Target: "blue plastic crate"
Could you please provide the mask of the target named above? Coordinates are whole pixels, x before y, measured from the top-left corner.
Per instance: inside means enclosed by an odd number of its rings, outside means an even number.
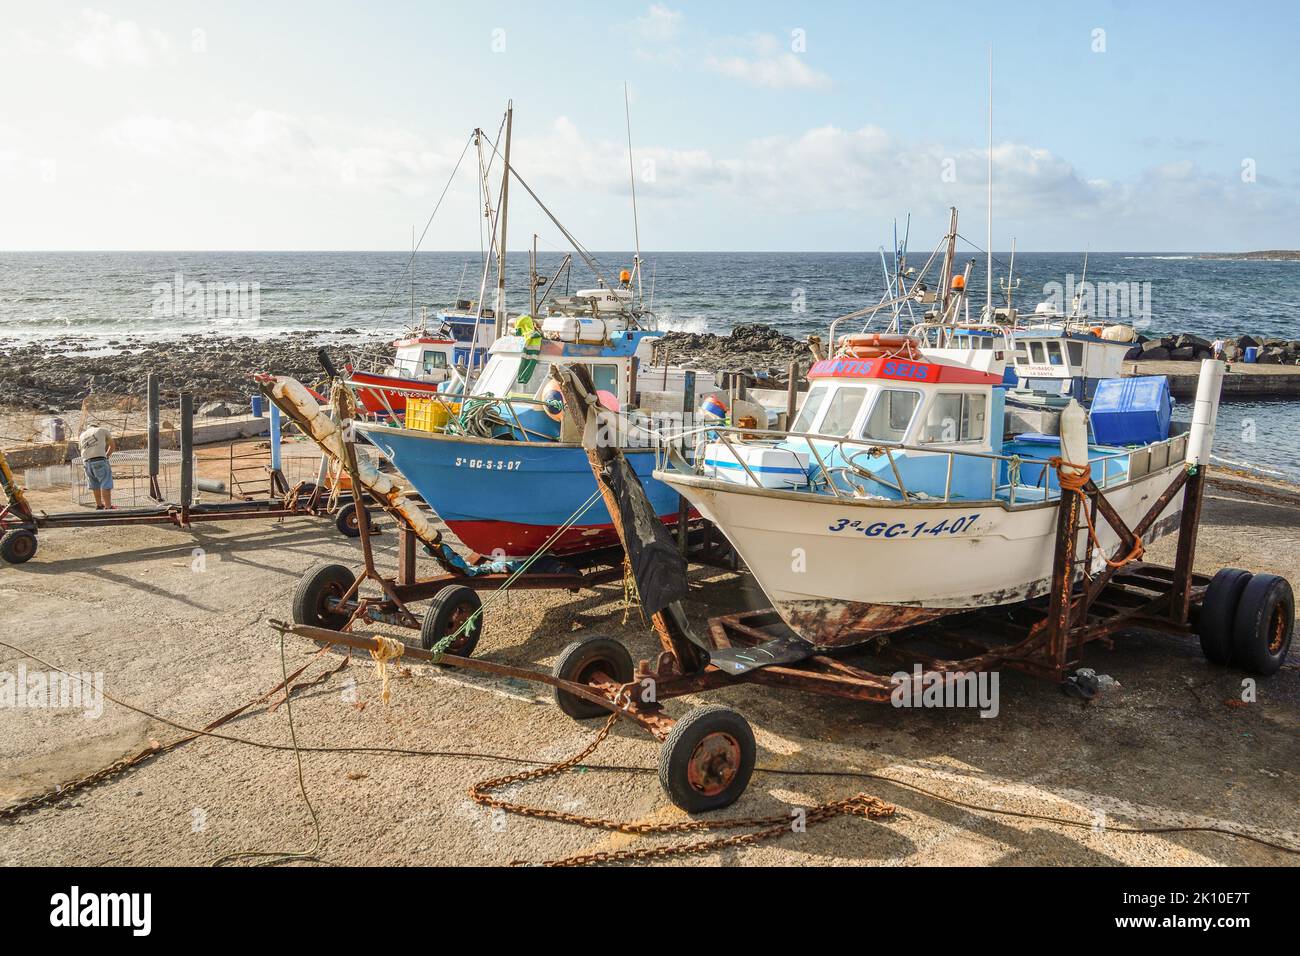
[[[1103,380],[1098,386],[1089,413],[1094,439],[1099,444],[1115,446],[1142,445],[1164,440],[1169,437],[1172,403],[1168,380],[1165,376],[1141,376],[1129,378]]]

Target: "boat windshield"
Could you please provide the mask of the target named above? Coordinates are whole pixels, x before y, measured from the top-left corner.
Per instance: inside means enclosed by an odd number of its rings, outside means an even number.
[[[790,432],[801,433],[808,433],[813,431],[813,426],[825,400],[828,389],[826,385],[814,384],[810,389],[794,422],[790,427]]]
[[[517,355],[496,355],[491,357],[482,374],[474,385],[473,395],[490,395],[500,397],[507,396],[514,384],[520,368],[521,358]]]
[[[921,401],[921,393],[913,390],[887,388],[881,390],[864,425],[861,437],[868,440],[895,443],[902,443],[905,439],[914,414]]]
[[[860,387],[840,387],[830,398],[824,418],[818,430],[823,435],[840,437],[846,435],[856,419],[865,399],[868,389]]]

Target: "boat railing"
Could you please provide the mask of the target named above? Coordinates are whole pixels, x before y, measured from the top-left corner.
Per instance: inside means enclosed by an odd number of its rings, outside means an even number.
[[[734,439],[739,438],[742,444],[753,440],[790,445],[800,441],[816,463],[830,493],[836,497],[852,497],[832,480],[836,472],[876,481],[896,492],[906,501],[951,502],[958,458],[987,461],[990,472],[990,497],[995,496],[1000,486],[1000,468],[1007,467],[1008,506],[1043,501],[1060,492],[1050,487],[1050,460],[969,449],[960,449],[809,433],[790,433],[765,429],[707,425],[681,432],[675,439],[681,440],[689,433],[704,434],[702,441],[721,441],[755,487],[763,485],[737,449]],[[1103,489],[1162,470],[1185,459],[1187,434],[1180,434],[1149,445],[1090,456],[1089,466],[1102,466],[1095,483]],[[900,453],[947,456],[943,496],[909,488],[898,463]],[[858,465],[857,457],[886,455],[894,483]],[[1025,466],[1037,467],[1040,473],[1032,485],[1020,481],[1021,469]],[[663,469],[668,463],[668,452],[677,442],[663,441],[657,467]],[[697,450],[692,467],[694,473],[701,476],[707,467],[705,456]],[[1031,488],[1035,493],[1028,502],[1018,502],[1016,497]],[[1124,462],[1123,470],[1109,467],[1109,462]],[[827,460],[838,460],[847,464],[828,466]]]

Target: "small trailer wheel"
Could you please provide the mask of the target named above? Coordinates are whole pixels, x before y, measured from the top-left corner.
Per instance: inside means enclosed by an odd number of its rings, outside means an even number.
[[[1269,574],[1255,574],[1245,588],[1235,616],[1233,655],[1234,662],[1248,671],[1263,676],[1274,674],[1286,658],[1293,636],[1295,612],[1294,596],[1289,582],[1280,576]]]
[[[1233,658],[1234,628],[1236,614],[1242,593],[1253,576],[1249,571],[1233,568],[1225,568],[1218,571],[1209,585],[1199,611],[1197,627],[1204,656],[1212,663],[1223,666],[1230,664]]]
[[[22,528],[8,530],[0,540],[0,556],[6,562],[12,564],[21,564],[31,559],[36,554],[38,546],[37,536],[32,530]]]
[[[588,684],[599,672],[621,684],[631,681],[634,673],[634,664],[630,654],[622,643],[614,639],[601,636],[593,636],[569,644],[561,653],[551,672],[555,678],[579,684]],[[611,710],[555,687],[556,703],[562,712],[576,720],[584,720],[609,714]]]
[[[337,530],[347,537],[352,538],[359,538],[361,534],[357,504],[353,502],[346,505],[339,510],[335,521]],[[366,514],[371,530],[375,530],[371,514],[367,509]]]
[[[719,809],[734,803],[746,789],[756,763],[756,747],[752,730],[743,716],[725,706],[711,705],[690,712],[675,724],[660,753],[659,779],[665,793],[673,803],[690,814]]]
[[[466,586],[453,584],[443,588],[434,597],[424,616],[420,632],[421,646],[428,651],[449,634],[454,633],[473,617],[473,622],[444,651],[463,658],[471,656],[481,635],[483,625],[482,604],[477,591]]]
[[[341,600],[352,587],[356,577],[352,570],[342,565],[323,563],[314,566],[302,577],[295,591],[292,606],[293,623],[339,631],[349,620],[350,614],[331,607],[329,603],[330,599]]]

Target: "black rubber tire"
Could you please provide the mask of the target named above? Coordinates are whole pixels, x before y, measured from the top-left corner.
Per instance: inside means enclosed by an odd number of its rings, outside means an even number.
[[[22,528],[8,530],[0,540],[0,558],[10,564],[22,564],[34,557],[38,548],[38,540],[36,535],[32,530]]]
[[[745,718],[735,711],[721,705],[712,705],[693,710],[676,723],[661,748],[659,763],[659,779],[664,792],[675,805],[691,814],[720,809],[734,803],[745,792],[756,762],[756,747],[753,732]],[[715,780],[716,789],[701,789],[692,783],[692,764],[701,746],[719,745],[732,751],[730,778]]]
[[[1289,582],[1283,577],[1263,573],[1254,575],[1242,593],[1235,617],[1233,655],[1234,662],[1247,671],[1262,676],[1271,675],[1279,669],[1286,657],[1293,637],[1295,613],[1294,596]]]
[[[336,516],[336,528],[340,533],[349,538],[359,538],[361,533],[358,521],[358,513],[357,506],[355,501],[340,508]],[[371,517],[367,510],[367,519]],[[370,527],[373,529],[373,522]]]
[[[1234,632],[1236,613],[1242,593],[1253,576],[1249,571],[1233,568],[1225,568],[1218,571],[1208,587],[1199,611],[1196,624],[1204,656],[1212,663],[1222,666],[1228,666],[1233,661]]]
[[[337,564],[322,563],[314,566],[301,578],[294,594],[292,606],[293,623],[339,631],[348,621],[349,615],[340,611],[326,609],[324,602],[329,597],[342,598],[353,585],[356,577],[351,569]]]
[[[425,614],[420,631],[421,646],[426,650],[430,650],[449,633],[460,627],[467,615],[477,613],[477,617],[467,631],[446,648],[445,653],[463,657],[471,656],[480,638],[483,626],[482,603],[477,591],[466,586],[452,584],[441,589],[434,597]]]
[[[629,652],[621,642],[605,636],[593,636],[569,644],[561,653],[552,671],[554,678],[586,685],[596,673],[600,672],[620,683],[632,681],[635,667]],[[555,687],[554,692],[557,705],[565,714],[577,721],[610,714],[609,709]]]

